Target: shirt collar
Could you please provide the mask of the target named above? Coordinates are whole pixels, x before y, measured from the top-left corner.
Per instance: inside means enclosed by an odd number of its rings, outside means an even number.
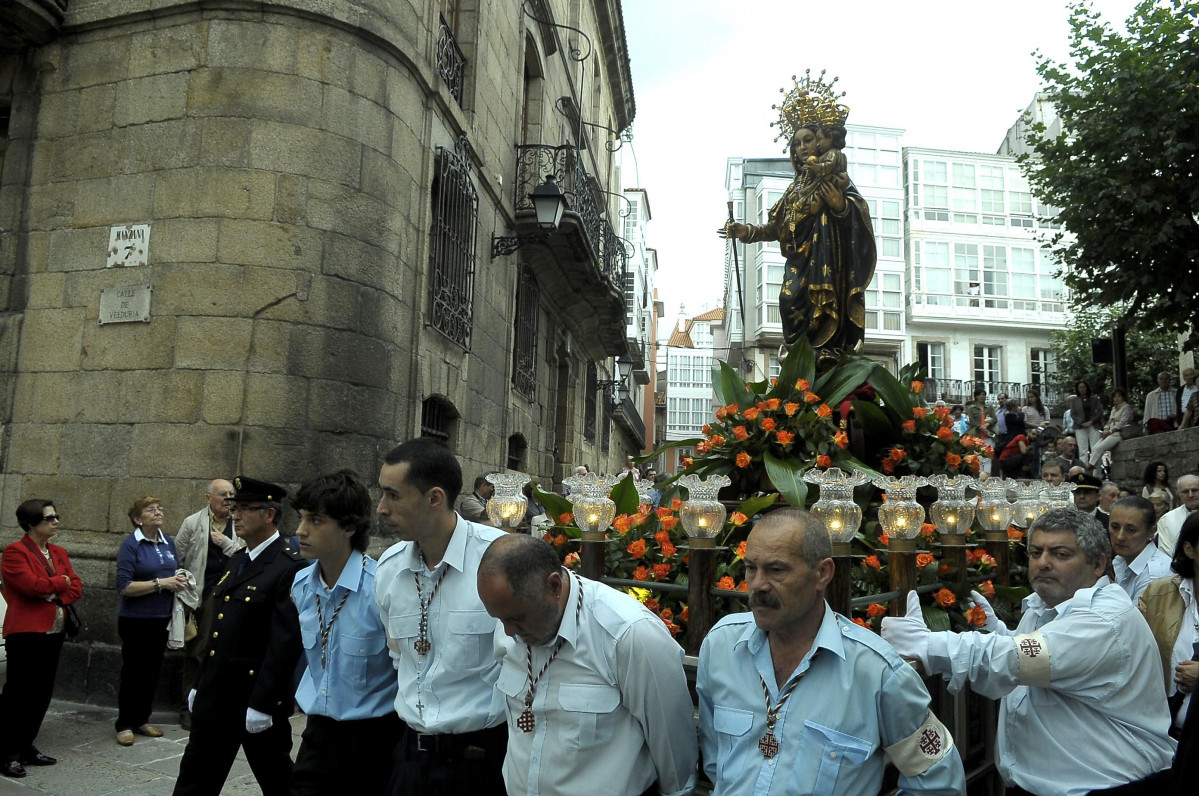
[[[261,554],[266,547],[279,538],[279,532],[276,530],[269,538],[251,550],[247,551],[248,556],[251,561],[256,560],[257,556]]]
[[[157,541],[149,539],[142,531],[140,527],[136,527],[134,531],[134,537],[137,542],[147,542],[153,544],[157,544],[162,541],[162,533],[160,529],[159,533],[159,537]]]
[[[1055,616],[1060,616],[1066,614],[1072,605],[1077,604],[1081,606],[1085,606],[1090,604],[1095,593],[1113,582],[1105,575],[1099,577],[1094,586],[1078,590],[1069,598],[1050,609],[1035,591],[1023,600],[1023,609],[1027,612],[1033,612],[1039,614],[1053,611]]]
[[[576,601],[580,598],[574,591],[581,586],[581,578],[567,572],[565,579],[567,585],[566,606],[556,634],[573,647],[577,647],[580,629],[575,609]]]
[[[1150,542],[1145,547],[1139,555],[1131,562],[1126,563],[1127,568],[1139,575],[1148,567],[1150,562],[1154,557],[1158,549],[1154,543]]]
[[[309,576],[312,587],[331,592],[340,586],[352,592],[357,592],[362,582],[365,563],[363,554],[356,550],[352,550],[337,580],[331,589],[326,589],[320,573],[320,562],[316,561],[311,568],[311,572]]]
[[[455,512],[455,525],[448,545],[439,565],[432,567],[434,571],[443,564],[453,568],[461,573],[465,571],[465,561],[467,545],[466,538],[469,533],[468,522]],[[427,571],[418,543],[410,543],[408,547],[406,561],[401,571],[411,571],[418,574]]]
[[[807,669],[807,663],[818,648],[825,648],[845,659],[845,653],[840,624],[842,620],[825,602],[821,623],[810,650],[797,668],[797,672]],[[757,626],[756,622],[749,622],[733,646],[745,643],[750,653],[755,655],[768,642],[768,635]]]

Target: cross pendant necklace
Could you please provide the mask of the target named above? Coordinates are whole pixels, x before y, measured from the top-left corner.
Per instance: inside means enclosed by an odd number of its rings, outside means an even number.
[[[413,646],[418,655],[424,657],[431,649],[431,643],[428,630],[428,615],[430,606],[443,578],[450,568],[447,564],[434,581],[432,588],[426,597],[422,592],[420,574],[414,571],[414,578],[420,610],[418,637]],[[423,565],[424,561],[422,554],[421,559]]]
[[[536,726],[536,720],[532,708],[536,686],[558,654],[566,640],[559,636],[553,651],[536,676],[533,675],[531,646],[526,643],[527,657],[528,689],[524,698],[524,709],[517,719],[516,725],[524,733],[532,733]],[[576,603],[575,617],[576,627],[578,627],[583,598],[581,580],[573,573],[569,573],[574,579],[578,593]]]
[[[775,735],[774,730],[780,710],[789,698],[801,679],[797,677],[781,694],[778,703],[772,706],[769,691],[764,679],[760,677],[766,704],[766,718],[767,728],[765,733],[759,740],[757,745],[760,751],[768,761],[778,754],[780,747],[779,741]]]

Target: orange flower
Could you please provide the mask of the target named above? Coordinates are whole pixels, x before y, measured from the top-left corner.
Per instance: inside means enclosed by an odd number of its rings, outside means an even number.
[[[744,559],[746,551],[747,542],[742,540],[735,549],[735,554],[736,558],[740,559]]]
[[[571,552],[564,558],[564,565],[568,568],[572,568],[580,563],[580,555],[576,552]]]
[[[736,588],[737,591],[746,592],[748,591],[748,587],[747,582],[743,580]]]
[[[927,539],[936,533],[936,526],[931,523],[923,523],[921,527],[921,535]]]
[[[553,542],[554,547],[560,547],[564,545],[567,541],[567,537],[563,534],[559,534],[554,537]]]
[[[727,415],[726,409],[722,406],[723,407],[718,407],[715,411],[715,416],[717,420],[723,421],[726,419]]]
[[[665,608],[660,611],[659,615],[663,620],[669,624],[672,619],[674,618],[673,614],[673,610],[669,608]]]
[[[889,536],[885,531],[880,534],[878,538],[881,545],[885,546],[889,546]]]
[[[941,563],[938,568],[938,575],[945,575],[949,573],[951,569],[950,565],[947,563]]]
[[[922,419],[927,416],[928,410],[926,407],[919,406],[913,408],[913,416],[917,419]]]
[[[957,598],[953,592],[946,588],[941,588],[934,596],[934,600],[941,606],[945,608],[951,608],[955,606],[957,602]]]
[[[709,452],[711,448],[711,444],[707,441],[701,441],[696,444],[696,451],[701,454],[705,454]]]
[[[694,458],[689,456],[684,456],[680,458],[684,468],[690,468],[694,463]]]
[[[664,519],[671,516],[673,514],[671,507],[662,506],[654,510],[656,515],[657,515],[659,519]]]
[[[795,434],[786,430],[776,431],[777,442],[784,446],[790,445],[794,440]]]
[[[968,455],[965,460],[968,466],[973,473],[977,474],[980,469],[980,463],[978,455]]]
[[[739,527],[745,523],[748,519],[746,515],[739,511],[734,511],[730,517],[730,522],[735,527]]]
[[[568,525],[573,522],[574,517],[571,512],[564,512],[557,516],[557,521],[559,525]]]
[[[814,393],[810,392],[804,392],[803,397],[804,401],[809,404],[814,404],[820,402],[820,397]]]
[[[890,459],[897,463],[902,461],[907,456],[907,452],[901,448],[893,448],[890,452]]]
[[[978,557],[978,562],[985,567],[995,567],[997,564],[996,560],[989,554],[984,553]]]
[[[669,576],[671,567],[669,563],[659,563],[653,565],[653,570],[654,578],[658,580],[663,580]]]
[[[907,433],[914,433],[916,429],[915,420],[907,420],[902,423],[902,430]]]
[[[749,437],[748,431],[745,426],[736,426],[733,430],[733,434],[736,439],[740,441],[744,441]]]
[[[739,411],[739,406],[735,402],[724,407],[728,417],[732,417],[736,415]]]
[[[991,580],[982,581],[978,586],[978,591],[985,597],[990,598],[995,596],[996,592]]]
[[[887,613],[886,607],[878,603],[872,603],[868,606],[867,613],[867,617],[874,618],[881,617]]]
[[[671,503],[670,507],[672,511],[677,512],[684,506],[684,502],[681,498],[675,497],[671,499]]]
[[[943,407],[935,407],[933,411],[936,417],[942,420],[950,416],[951,410],[950,408],[942,406]]]
[[[742,414],[744,418],[751,421],[756,419],[760,415],[760,410],[756,407],[751,407],[745,410]]]
[[[667,542],[662,544],[660,549],[661,555],[665,558],[672,558],[677,551],[677,547],[672,542]]]
[[[679,620],[685,623],[689,621],[689,606],[684,606],[678,616]]]
[[[912,392],[919,393],[923,392],[924,386],[923,382],[917,380],[913,380],[910,385]]]
[[[916,564],[918,568],[923,568],[933,563],[935,559],[933,555],[929,553],[919,553],[916,558]]]
[[[640,559],[646,554],[646,543],[644,539],[638,539],[627,546],[626,550],[629,552],[634,559]]]
[[[613,527],[621,534],[627,533],[631,526],[631,518],[626,514],[622,514],[613,519]]]
[[[709,442],[712,447],[717,447],[725,444],[726,441],[724,437],[718,434],[710,436]]]
[[[680,626],[672,622],[666,622],[666,627],[673,637],[678,635],[681,630]]]
[[[784,409],[787,416],[793,416],[797,412],[801,405],[798,403],[792,402],[788,402],[784,405]]]
[[[711,434],[711,426],[708,424],[704,424],[701,429],[702,433],[706,436]]]
[[[734,579],[730,576],[726,575],[718,580],[716,585],[718,589],[731,591],[734,590],[736,585]]]
[[[657,600],[652,597],[647,597],[644,603],[645,607],[650,610],[656,612],[660,609],[660,605]]]
[[[883,470],[885,474],[889,474],[893,473],[895,468],[895,462],[888,458],[883,460],[882,464]]]
[[[766,408],[771,411],[777,410],[781,404],[781,399],[777,398],[770,398],[765,401]]]
[[[671,538],[669,532],[665,530],[660,530],[654,534],[653,539],[660,545],[671,543]]]
[[[1014,526],[1010,526],[1007,530],[1007,536],[1010,541],[1021,541],[1024,537],[1024,532]]]
[[[760,424],[763,429],[767,431],[775,430],[776,426],[776,422],[773,418],[769,417],[765,417],[761,420]]]
[[[667,530],[673,530],[679,522],[679,516],[667,516],[659,520],[661,527]]]
[[[823,418],[827,418],[831,416],[832,412],[831,408],[826,404],[822,404],[817,408],[817,413],[818,417]]]
[[[648,579],[649,571],[646,566],[638,566],[633,572],[633,580],[644,581]]]
[[[868,623],[859,617],[853,617],[853,623],[869,630],[873,630]]]
[[[960,455],[953,453],[946,453],[946,465],[951,468],[958,468],[962,462],[962,458]]]
[[[948,427],[943,426],[937,430],[936,434],[937,438],[943,441],[951,441],[953,438],[953,431]]]
[[[809,381],[801,378],[796,383],[796,390],[802,392],[809,390],[811,385]]]
[[[877,555],[870,555],[863,559],[863,565],[869,568],[877,570],[881,568],[881,564]]]
[[[976,627],[981,627],[985,626],[987,619],[985,611],[979,606],[975,605],[966,610],[965,617],[968,623]]]
[[[748,467],[751,462],[751,458],[748,453],[742,451],[737,454],[735,458],[736,467],[743,468]]]
[[[831,458],[826,455],[817,455],[817,466],[821,468],[827,468],[831,466]]]
[[[834,435],[833,442],[843,449],[847,447],[848,441],[847,434],[843,431],[839,431]]]

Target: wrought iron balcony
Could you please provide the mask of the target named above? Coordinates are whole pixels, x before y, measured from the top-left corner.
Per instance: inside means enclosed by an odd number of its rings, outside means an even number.
[[[614,420],[630,435],[637,444],[638,449],[644,448],[646,431],[644,422],[633,401],[626,396],[619,403],[615,404]]]
[[[577,341],[591,359],[598,360],[628,353],[623,287],[628,255],[622,240],[603,216],[602,193],[596,180],[585,170],[579,151],[573,146],[526,145],[518,147],[517,170],[515,185],[515,235],[545,234],[537,225],[530,193],[552,173],[568,204],[558,229],[542,243],[521,248],[521,258],[536,272],[546,295],[553,296],[561,318],[571,329]]]
[[[453,31],[443,16],[440,19],[439,35],[436,46],[436,69],[448,87],[450,92],[461,107],[463,100],[464,76],[467,63],[465,56],[456,41]]]
[[[44,45],[54,39],[60,29],[67,6],[67,0],[5,0],[0,6],[0,53],[13,53]]]

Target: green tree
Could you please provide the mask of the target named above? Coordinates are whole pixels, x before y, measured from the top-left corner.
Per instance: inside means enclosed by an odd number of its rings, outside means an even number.
[[[1113,386],[1113,365],[1092,363],[1091,339],[1096,338],[1110,339],[1112,330],[1124,317],[1123,310],[1090,308],[1077,310],[1071,328],[1052,332],[1050,338],[1057,365],[1057,372],[1052,382],[1062,396],[1071,394],[1077,379],[1086,379],[1096,393],[1103,396],[1105,405],[1110,405],[1109,392]],[[1177,337],[1173,334],[1159,329],[1146,331],[1131,328],[1126,331],[1126,360],[1129,400],[1139,413],[1145,394],[1156,387],[1156,374],[1162,371],[1177,373],[1178,365]]]
[[[1128,35],[1115,32],[1085,1],[1071,5],[1071,64],[1041,58],[1037,67],[1063,126],[1060,135],[1047,136],[1044,125],[1034,125],[1030,143],[1036,155],[1021,158],[1035,194],[1046,204],[1059,209],[1053,219],[1069,232],[1055,236],[1053,244],[1060,243],[1066,283],[1079,307],[1127,306],[1129,328],[1139,325],[1189,335],[1185,348],[1199,348],[1199,317],[1195,304],[1199,291],[1199,221],[1199,35],[1199,0],[1143,0],[1128,20]]]

